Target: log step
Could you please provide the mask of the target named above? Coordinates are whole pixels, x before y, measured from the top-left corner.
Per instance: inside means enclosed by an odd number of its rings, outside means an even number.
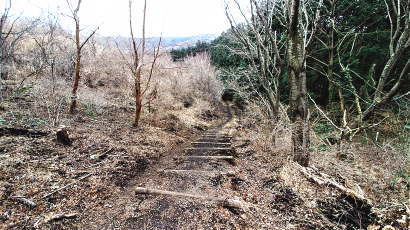
[[[206,135],[200,135],[202,136],[211,137],[215,137],[228,138],[232,138],[232,136],[226,135],[208,135],[204,134]]]
[[[232,156],[186,156],[182,157],[182,158],[190,160],[191,159],[195,159],[212,160],[232,160],[235,158]]]
[[[232,199],[215,197],[198,195],[196,194],[192,194],[177,192],[162,190],[145,188],[141,187],[137,187],[135,190],[136,194],[141,194],[162,195],[177,196],[181,197],[192,198],[204,200],[214,202],[222,206],[232,207],[235,208],[242,209],[246,209],[249,205],[241,201]]]
[[[221,148],[215,147],[194,147],[192,148],[188,148],[185,150],[193,151],[198,150],[213,151],[229,151],[234,149],[232,148],[225,148],[219,147]]]
[[[203,141],[205,142],[201,142],[197,141],[199,142],[191,142],[191,144],[207,144],[222,145],[231,145],[231,143],[227,142],[207,142]]]
[[[161,170],[159,171],[164,173],[179,174],[201,174],[218,175],[235,175],[236,173],[236,172],[232,170],[230,171],[214,171],[196,170]]]

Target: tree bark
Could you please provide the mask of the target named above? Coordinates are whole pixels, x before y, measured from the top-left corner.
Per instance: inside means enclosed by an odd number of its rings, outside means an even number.
[[[292,0],[290,3],[290,12],[289,19],[290,23],[288,27],[288,45],[287,49],[288,61],[288,71],[290,87],[290,107],[288,113],[290,119],[293,124],[292,127],[292,152],[294,161],[305,167],[309,165],[310,153],[309,154],[310,140],[310,131],[308,113],[308,103],[307,99],[305,53],[304,45],[299,26],[299,16],[300,0]]]
[[[81,52],[83,47],[96,32],[99,28],[97,27],[81,44],[80,37],[80,20],[78,15],[80,8],[80,7],[82,0],[78,0],[76,8],[72,11],[72,18],[74,19],[75,23],[75,31],[76,53],[75,72],[74,79],[74,83],[71,95],[71,104],[69,109],[69,113],[73,115],[76,111],[77,107],[77,93],[81,77],[80,73],[81,69]],[[67,0],[67,4],[69,4],[68,2]]]
[[[142,103],[143,95],[145,91],[143,92],[141,86],[141,82],[142,68],[144,64],[145,46],[146,41],[145,35],[146,17],[147,1],[145,0],[144,3],[143,16],[142,33],[141,50],[139,54],[139,52],[134,35],[132,25],[132,0],[129,0],[129,24],[130,28],[131,40],[133,52],[133,65],[131,68],[132,73],[134,74],[135,80],[135,86],[134,84],[135,90],[135,114],[133,126],[138,128],[141,115],[142,107]],[[151,72],[149,78],[148,83],[145,90],[148,88],[148,85],[152,75],[152,70],[154,67],[156,59],[158,56],[158,52],[156,54],[154,51],[154,61],[151,68]],[[158,46],[158,50],[159,52],[159,44]]]
[[[135,78],[135,100],[136,104],[135,111],[135,117],[133,126],[136,127],[140,126],[139,125],[139,121],[141,116],[142,106],[142,102],[141,83],[141,71],[142,70],[138,69]]]
[[[75,70],[74,83],[71,95],[71,103],[69,113],[73,115],[76,111],[77,105],[77,94],[80,78],[80,74],[81,56],[80,37],[79,19],[77,17],[76,22],[76,33],[75,37],[76,41],[76,55]]]
[[[330,43],[328,48],[329,50],[328,70],[327,71],[328,79],[329,83],[328,88],[328,104],[331,104],[335,98],[336,94],[336,85],[334,82],[334,76],[333,78],[334,72],[334,32],[333,27],[330,36]]]

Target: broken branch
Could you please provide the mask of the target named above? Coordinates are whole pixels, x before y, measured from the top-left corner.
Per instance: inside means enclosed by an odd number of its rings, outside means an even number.
[[[23,196],[13,196],[12,199],[13,199],[20,202],[21,203],[31,208],[35,208],[37,205],[36,203],[29,199]]]

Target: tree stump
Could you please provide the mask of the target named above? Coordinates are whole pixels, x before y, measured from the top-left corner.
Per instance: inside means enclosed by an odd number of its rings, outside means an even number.
[[[70,146],[72,145],[72,141],[69,136],[68,130],[67,128],[63,126],[58,129],[56,133],[57,138],[57,142],[66,146]]]

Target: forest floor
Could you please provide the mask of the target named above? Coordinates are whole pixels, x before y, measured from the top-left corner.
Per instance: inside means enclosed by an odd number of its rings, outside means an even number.
[[[68,128],[74,143],[68,147],[55,141],[55,130],[43,129],[39,126],[29,129],[22,126],[21,122],[39,122],[29,116],[29,111],[17,115],[6,111],[13,111],[13,105],[2,109],[2,118],[11,122],[0,127],[0,229],[367,229],[409,229],[408,193],[409,184],[402,180],[392,185],[380,176],[385,168],[374,166],[369,158],[355,158],[354,163],[341,161],[330,155],[325,157],[314,153],[312,167],[306,170],[290,161],[286,146],[278,144],[273,151],[259,151],[257,142],[253,141],[252,133],[242,126],[239,118],[233,115],[225,107],[216,111],[185,109],[173,114],[166,114],[161,117],[143,120],[143,127],[136,129],[130,128],[131,111],[114,109],[107,109],[103,115],[96,117],[81,113],[70,119]],[[230,206],[227,202],[170,195],[142,194],[136,192],[139,187],[180,193],[208,198],[229,199],[241,202],[241,208]],[[189,156],[228,156],[234,159],[190,159]],[[278,135],[277,143],[285,142],[286,135]],[[191,117],[190,126],[186,125],[186,115]]]

